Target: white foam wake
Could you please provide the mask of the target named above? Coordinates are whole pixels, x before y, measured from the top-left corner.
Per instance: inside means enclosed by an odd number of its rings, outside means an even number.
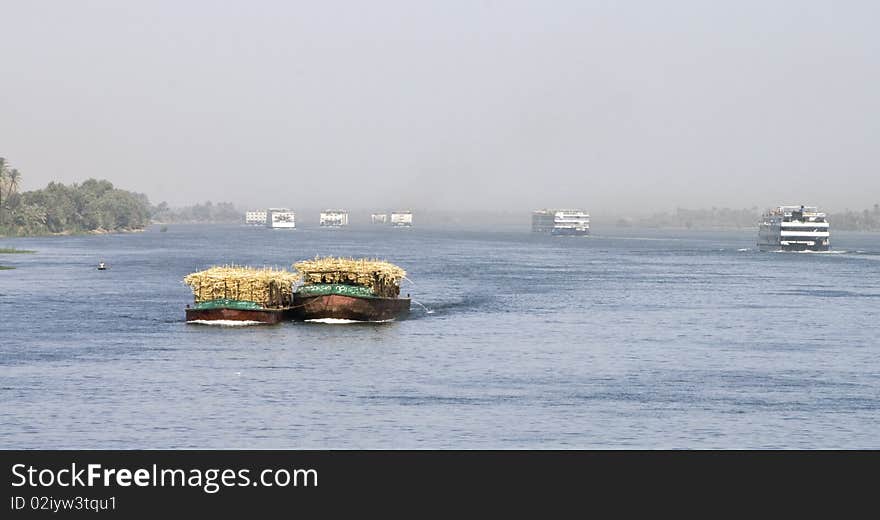
[[[386,320],[372,321],[363,321],[346,319],[328,318],[322,318],[318,319],[311,319],[304,321],[313,323],[336,324],[342,324],[365,323],[385,323],[393,321],[393,319]]]
[[[821,251],[807,250],[789,251],[779,250],[775,250],[771,252],[780,253],[787,253],[810,254],[844,254],[849,252],[845,250],[835,250]]]
[[[192,320],[186,322],[192,324],[207,325],[229,327],[240,327],[265,324],[259,321],[243,320]]]

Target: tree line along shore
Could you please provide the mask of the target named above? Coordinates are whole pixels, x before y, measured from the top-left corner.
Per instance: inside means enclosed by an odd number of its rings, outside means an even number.
[[[0,156],[0,236],[27,236],[42,235],[139,231],[154,222],[170,223],[181,222],[239,222],[242,216],[231,203],[206,203],[179,209],[173,209],[163,202],[153,207],[146,195],[117,188],[109,181],[92,179],[70,185],[51,181],[45,188],[29,191],[20,191],[22,174]]]
[[[0,156],[0,236],[19,236],[138,231],[153,223],[233,223],[242,221],[243,214],[227,201],[214,204],[210,201],[182,208],[171,208],[164,202],[152,206],[146,195],[117,188],[109,181],[92,179],[70,185],[52,182],[42,189],[20,192],[22,174]],[[756,226],[762,210],[755,207],[750,209],[715,208],[694,210],[681,208],[671,213],[658,213],[648,217],[616,218],[615,225],[619,227],[685,228],[692,229],[731,228],[751,228]],[[880,231],[880,205],[874,204],[872,210],[829,212],[829,218],[835,230],[867,231]]]
[[[761,217],[762,210],[756,207],[748,209],[715,208],[707,209],[691,209],[679,208],[670,213],[657,213],[649,216],[617,218],[613,224],[619,227],[710,229],[728,228],[737,229],[748,229],[755,228]],[[829,220],[834,230],[853,231],[880,231],[880,205],[874,204],[872,209],[867,209],[859,211],[848,210],[833,212],[829,212]]]
[[[147,196],[116,188],[109,181],[89,179],[79,184],[66,185],[52,181],[43,189],[19,192],[22,176],[17,169],[10,167],[5,159],[0,158],[0,234],[8,236],[19,236],[66,233],[105,232],[131,231],[142,229],[150,223],[150,205]]]

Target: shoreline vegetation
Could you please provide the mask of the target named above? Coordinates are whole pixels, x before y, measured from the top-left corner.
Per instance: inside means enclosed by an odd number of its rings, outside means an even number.
[[[210,201],[185,208],[171,209],[165,202],[152,206],[146,195],[117,188],[109,181],[91,178],[83,182],[67,185],[52,181],[44,188],[31,191],[19,192],[22,175],[17,169],[11,168],[5,158],[0,157],[0,237],[53,236],[139,232],[154,223],[215,223],[238,222],[243,221],[243,213],[238,212],[230,202],[213,205]]]
[[[716,229],[745,229],[756,228],[764,210],[754,207],[749,209],[716,208],[697,210],[678,208],[674,213],[656,213],[650,216],[632,217],[619,217],[613,224],[618,227],[639,227],[673,229],[709,230]],[[880,204],[874,204],[873,208],[860,211],[846,210],[838,212],[834,211],[827,211],[832,230],[873,232],[880,231]]]
[[[214,223],[244,223],[244,213],[237,210],[231,202],[220,202],[215,204],[210,201],[200,204],[178,208],[171,208],[165,201],[151,207],[151,219],[153,224],[191,224]]]
[[[5,159],[0,158],[0,236],[23,236],[127,231],[140,230],[150,223],[150,204],[145,195],[116,188],[109,181],[89,179],[80,184],[67,185],[51,181],[45,188],[31,191],[19,192],[22,175],[17,169],[9,168]]]
[[[22,192],[18,191],[22,176],[18,170],[10,167],[5,159],[0,156],[0,237],[51,236],[139,232],[152,224],[216,224],[243,223],[244,214],[229,202],[208,202],[172,209],[165,201],[153,206],[146,195],[117,188],[107,180],[88,179],[80,184],[66,185],[52,181],[44,189]],[[710,209],[692,209],[678,208],[673,212],[660,212],[645,216],[593,215],[593,223],[604,226],[699,230],[756,228],[763,212],[760,208],[736,209],[714,207]],[[828,211],[832,230],[880,232],[880,204],[874,204],[872,209]],[[425,222],[448,225],[466,224],[476,212],[449,213],[425,211]],[[492,221],[518,223],[529,217],[527,213],[507,211],[480,217]]]
[[[689,231],[747,231],[756,232],[764,210],[757,207],[740,209],[720,208],[698,209],[679,208],[673,211],[648,214],[591,213],[591,226],[593,231],[610,232],[615,229],[627,228]],[[418,212],[419,226],[448,229],[475,230],[495,229],[507,232],[521,231],[526,233],[530,228],[530,210],[522,209],[517,211],[507,210],[463,211],[452,212],[448,211],[424,210]],[[880,205],[875,204],[872,210],[854,211],[850,210],[838,211],[827,210],[833,231],[880,232]],[[368,225],[369,212],[356,211],[358,225]]]
[[[0,247],[0,254],[4,255],[11,254],[32,254],[37,252],[33,250],[27,250],[12,248]],[[12,270],[17,267],[0,265],[0,271],[5,270]]]

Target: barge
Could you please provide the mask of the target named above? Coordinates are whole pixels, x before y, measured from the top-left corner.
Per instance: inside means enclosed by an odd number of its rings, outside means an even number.
[[[195,304],[185,308],[186,322],[210,322],[229,321],[252,322],[266,324],[276,324],[284,319],[287,308],[265,308],[258,304],[251,302],[236,300],[219,299]]]
[[[297,321],[328,319],[333,319],[370,322],[381,322],[400,318],[410,312],[410,298],[389,298],[377,296],[370,294],[358,294],[351,291],[352,286],[329,284],[320,285],[303,286],[294,293],[293,305],[290,310],[290,318]]]
[[[406,273],[400,267],[383,261],[363,259],[357,260],[328,257],[298,263],[294,266],[302,278],[303,283],[294,293],[289,315],[292,319],[301,321],[330,319],[369,322],[383,322],[403,318],[409,313],[411,300],[407,298],[401,298],[399,285]]]
[[[266,268],[257,269],[248,267],[232,266],[215,267],[191,274],[184,278],[184,283],[191,287],[195,303],[186,306],[185,313],[186,321],[199,323],[222,322],[230,321],[275,324],[285,319],[290,308],[293,295],[293,283],[299,278],[289,271]]]

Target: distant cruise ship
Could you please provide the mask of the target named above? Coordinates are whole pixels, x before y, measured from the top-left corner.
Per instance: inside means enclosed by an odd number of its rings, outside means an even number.
[[[388,215],[384,213],[372,213],[371,216],[371,224],[388,224]]]
[[[295,213],[289,209],[283,208],[269,208],[267,212],[266,226],[275,229],[293,229],[296,227],[295,218]]]
[[[345,210],[341,210],[327,209],[320,213],[320,226],[338,228],[348,226],[349,222],[349,213]]]
[[[412,227],[413,223],[413,215],[411,211],[396,211],[391,213],[391,225],[397,227]]]
[[[565,235],[584,236],[590,234],[590,214],[583,210],[573,209],[545,209],[532,212],[532,232],[548,232],[553,235]]]
[[[826,214],[821,212],[816,207],[802,206],[781,206],[768,210],[764,214],[758,230],[758,246],[761,251],[828,251],[830,247],[830,232]]]
[[[267,222],[267,211],[263,210],[256,210],[252,211],[247,211],[245,218],[245,223],[249,225],[254,225],[265,226]]]

